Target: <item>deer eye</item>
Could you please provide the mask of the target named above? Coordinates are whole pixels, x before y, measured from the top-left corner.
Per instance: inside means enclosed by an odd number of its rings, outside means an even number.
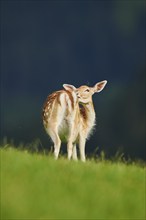
[[[91,90],[87,89],[86,88],[85,92],[89,92]]]

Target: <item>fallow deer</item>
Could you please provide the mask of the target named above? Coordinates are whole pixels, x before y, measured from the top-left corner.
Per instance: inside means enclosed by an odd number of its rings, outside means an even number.
[[[79,144],[80,156],[82,161],[86,161],[85,154],[85,144],[87,139],[88,139],[95,124],[95,112],[92,99],[92,94],[102,91],[105,86],[107,82],[105,79],[104,81],[98,82],[95,86],[91,87],[84,85],[77,88],[72,85],[67,84],[63,84],[64,90],[60,90],[53,93],[48,96],[43,108],[43,122],[45,129],[47,133],[51,138],[54,144],[54,155],[57,160],[60,151],[61,141],[67,142],[68,159],[71,159],[72,156],[74,160],[77,160],[77,155],[76,144]]]

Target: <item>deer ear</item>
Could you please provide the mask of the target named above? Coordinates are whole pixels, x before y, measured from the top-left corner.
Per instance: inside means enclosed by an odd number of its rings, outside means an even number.
[[[64,89],[68,91],[76,91],[76,87],[72,86],[74,85],[67,84],[63,84]]]
[[[99,82],[96,84],[95,85],[93,88],[94,88],[94,92],[98,92],[102,91],[107,83],[107,81],[105,80],[100,82]]]

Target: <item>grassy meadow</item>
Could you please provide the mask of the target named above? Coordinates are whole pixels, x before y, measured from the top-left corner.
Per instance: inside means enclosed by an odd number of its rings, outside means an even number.
[[[113,162],[105,160],[89,160],[85,163],[79,162],[69,161],[65,158],[61,157],[58,161],[55,161],[52,156],[39,154],[36,153],[32,154],[27,151],[22,151],[12,148],[5,149],[1,148],[0,152],[1,162],[0,173],[1,171],[1,205],[1,220],[10,219],[36,219],[61,219],[65,220],[74,219],[109,219],[113,220],[128,219],[135,220],[146,219],[145,212],[145,198],[146,194],[145,177],[145,167],[135,163],[127,164],[119,161]]]

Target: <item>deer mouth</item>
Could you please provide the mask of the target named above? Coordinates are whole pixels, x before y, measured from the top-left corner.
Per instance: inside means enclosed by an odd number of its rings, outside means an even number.
[[[87,101],[79,100],[79,105],[85,105],[89,104],[89,101]]]

